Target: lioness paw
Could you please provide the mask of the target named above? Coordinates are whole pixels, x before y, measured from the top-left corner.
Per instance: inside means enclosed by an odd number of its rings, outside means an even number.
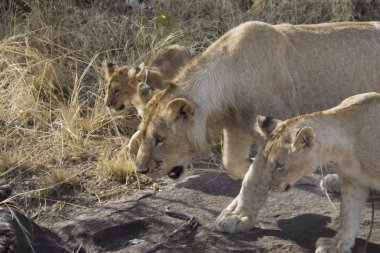
[[[229,211],[231,210],[226,209],[221,212],[216,221],[216,224],[219,231],[230,233],[244,233],[248,232],[254,227],[255,223],[253,219],[248,215],[244,213],[238,213]]]

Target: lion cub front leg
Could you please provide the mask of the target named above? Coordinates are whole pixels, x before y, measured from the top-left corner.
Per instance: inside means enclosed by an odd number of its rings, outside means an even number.
[[[347,253],[351,252],[351,248],[354,246],[356,234],[359,226],[360,220],[360,213],[361,209],[365,202],[368,195],[369,190],[358,185],[350,181],[341,178],[341,192],[342,196],[341,205],[341,216],[340,227],[336,235],[332,238],[320,238],[316,243],[316,253]]]
[[[140,130],[137,130],[132,136],[129,141],[127,146],[127,150],[128,152],[131,156],[136,157],[140,144],[141,134],[140,135]]]
[[[249,232],[255,225],[257,215],[260,209],[264,204],[267,198],[268,194],[268,190],[261,188],[259,182],[261,177],[256,173],[253,164],[252,164],[244,179],[242,183],[242,187],[239,194],[231,203],[228,207],[224,209],[218,217],[216,221],[217,227],[219,231],[231,233]]]

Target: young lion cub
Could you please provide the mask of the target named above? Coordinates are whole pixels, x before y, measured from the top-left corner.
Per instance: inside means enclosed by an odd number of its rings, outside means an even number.
[[[267,190],[285,190],[303,176],[314,169],[319,165],[331,162],[335,165],[337,173],[339,177],[342,197],[340,228],[334,238],[320,238],[316,243],[316,252],[350,252],[354,245],[356,233],[359,226],[360,211],[367,198],[370,189],[380,190],[380,160],[379,156],[380,136],[380,93],[372,92],[357,95],[347,98],[337,106],[328,110],[300,116],[284,121],[276,120],[261,116],[257,116],[256,132],[262,136],[264,140],[260,145],[257,157],[243,181],[243,186],[237,198],[222,213],[217,220],[218,228],[223,231],[233,232],[246,231],[252,227],[258,211],[265,201]]]
[[[173,45],[165,48],[161,51],[159,53],[153,61],[151,66],[145,66],[143,63],[138,66],[126,65],[121,66],[111,63],[106,63],[104,67],[107,93],[106,96],[106,105],[116,110],[123,110],[126,104],[131,103],[135,106],[140,116],[142,116],[147,103],[153,95],[155,90],[160,90],[166,88],[168,85],[168,81],[175,77],[175,76],[183,66],[189,62],[192,56],[188,48],[178,45]]]

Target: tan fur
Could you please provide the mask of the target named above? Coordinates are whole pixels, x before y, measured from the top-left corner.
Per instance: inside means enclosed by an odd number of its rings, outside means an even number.
[[[166,88],[168,85],[168,81],[174,77],[179,71],[181,67],[191,60],[191,52],[185,47],[178,45],[172,45],[161,50],[154,60],[151,66],[146,66],[143,64],[136,66],[129,65],[121,66],[115,65],[111,63],[106,63],[104,68],[105,74],[107,93],[107,105],[117,110],[122,110],[130,101],[137,109],[139,114],[142,115],[146,105],[157,89],[160,90]],[[140,85],[140,83],[146,83],[145,87]]]
[[[242,179],[251,164],[248,160],[249,148],[253,141],[251,126],[255,123],[256,114],[263,114],[282,119],[302,113],[325,109],[332,106],[350,95],[368,91],[380,91],[380,31],[376,22],[358,23],[334,23],[314,25],[295,25],[283,24],[274,26],[260,22],[247,22],[229,31],[209,47],[206,51],[186,65],[173,81],[173,85],[167,90],[157,94],[152,102],[148,105],[147,114],[139,128],[144,134],[136,161],[137,171],[162,175],[167,174],[175,167],[183,167],[185,171],[193,157],[208,150],[210,135],[219,133],[222,128],[224,135],[223,158],[224,167],[234,176]],[[168,117],[165,106],[175,98],[183,98],[187,100],[194,113],[190,115],[183,114],[180,109],[177,113],[178,117]],[[154,134],[162,136],[165,140],[160,147],[155,147]],[[160,166],[155,165],[154,160],[160,160]],[[164,145],[169,142],[172,149]]]
[[[259,116],[256,126],[256,131],[263,139],[256,159],[243,181],[243,186],[238,196],[222,213],[217,220],[218,228],[223,231],[232,232],[244,232],[253,227],[258,212],[264,203],[267,195],[267,190],[285,190],[306,174],[312,171],[319,165],[329,163],[334,164],[339,177],[342,195],[341,226],[334,238],[321,238],[316,242],[317,252],[350,252],[354,244],[360,220],[360,209],[365,202],[370,189],[380,190],[380,160],[378,148],[380,144],[380,93],[372,92],[353,96],[346,99],[336,107],[323,111],[296,117],[285,121],[274,121],[268,118],[262,122]],[[240,224],[241,217],[246,217]]]

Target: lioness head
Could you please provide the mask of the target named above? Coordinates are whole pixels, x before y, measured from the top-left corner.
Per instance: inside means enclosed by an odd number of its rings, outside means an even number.
[[[137,84],[143,81],[144,63],[139,66],[118,66],[112,63],[106,63],[104,68],[105,68],[106,89],[107,89],[106,101],[106,105],[116,110],[123,110],[126,104],[130,102],[139,102],[136,96],[137,92]]]
[[[312,164],[314,143],[314,132],[311,127],[303,126],[298,126],[295,124],[287,126],[287,121],[283,122],[279,120],[275,120],[268,117],[258,116],[255,126],[255,130],[262,138],[258,154],[254,162],[255,168],[263,170],[263,177],[261,183],[262,187],[271,190],[286,190],[312,168]]]
[[[186,176],[186,171],[190,165],[191,159],[197,154],[196,149],[191,140],[192,132],[194,124],[194,107],[190,101],[184,98],[171,98],[167,91],[174,88],[171,86],[166,89],[157,93],[148,104],[142,123],[140,124],[141,142],[139,150],[136,159],[136,169],[138,173],[146,174],[151,177],[161,177],[165,175],[174,180],[181,179]]]

